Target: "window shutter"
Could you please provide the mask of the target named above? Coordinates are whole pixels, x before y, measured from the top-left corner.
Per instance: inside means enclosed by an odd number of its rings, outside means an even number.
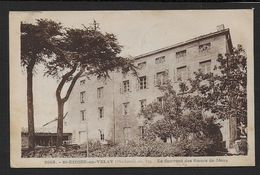
[[[141,80],[136,79],[136,91],[140,90],[139,89],[139,81]]]
[[[123,86],[121,82],[120,84],[120,92],[122,95],[123,91],[123,87],[121,86]]]
[[[209,61],[209,63],[207,65],[207,70],[209,74],[211,71],[211,61]]]
[[[131,81],[129,79],[129,92],[131,92]]]
[[[187,66],[186,70],[187,68],[187,79],[189,79],[191,75],[190,74],[190,66]]]
[[[147,75],[146,77],[146,87],[148,90],[149,86],[149,79]]]
[[[168,81],[169,75],[169,70],[167,69],[165,69],[163,77],[163,83],[166,83],[167,79]]]
[[[124,114],[124,104],[121,104],[121,107],[118,109],[121,111],[119,111],[123,116]]]
[[[176,82],[176,70],[174,68],[173,73],[173,81]]]
[[[157,86],[157,82],[156,73],[154,76],[154,86]]]
[[[169,78],[169,70],[167,68],[165,71],[164,82],[166,82]]]

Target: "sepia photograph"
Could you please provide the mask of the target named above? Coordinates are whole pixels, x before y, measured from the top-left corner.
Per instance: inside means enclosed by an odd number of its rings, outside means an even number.
[[[190,167],[255,166],[254,96],[253,9],[241,9],[239,10],[152,10],[108,11],[15,11],[9,12],[10,64],[10,161],[12,167],[17,168],[84,167]]]

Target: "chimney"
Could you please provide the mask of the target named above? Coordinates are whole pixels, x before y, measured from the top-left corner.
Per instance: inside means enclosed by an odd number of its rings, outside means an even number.
[[[219,25],[216,27],[218,32],[219,31],[220,31],[225,29],[224,24],[220,24],[222,25]]]

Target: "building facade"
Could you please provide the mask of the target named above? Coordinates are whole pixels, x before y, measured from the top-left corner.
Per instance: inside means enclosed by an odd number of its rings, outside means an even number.
[[[200,69],[204,72],[208,72],[213,71],[213,67],[217,64],[217,58],[218,54],[223,54],[231,52],[232,48],[232,43],[229,29],[225,29],[223,25],[217,27],[217,31],[201,36],[194,38],[190,40],[144,54],[135,57],[135,64],[140,68],[139,72],[139,80],[130,74],[123,75],[117,72],[111,72],[111,79],[106,80],[94,78],[80,77],[73,90],[69,100],[67,121],[72,133],[72,142],[81,144],[89,140],[99,140],[105,143],[110,142],[121,143],[139,139],[143,133],[143,121],[138,116],[141,108],[154,101],[162,101],[161,96],[163,95],[158,88],[158,84],[162,83],[165,79],[165,74],[177,86],[177,82],[180,78],[184,80],[192,77],[194,72]],[[223,139],[228,149],[235,138],[236,130],[229,120],[221,122],[222,126],[221,130],[223,135]]]

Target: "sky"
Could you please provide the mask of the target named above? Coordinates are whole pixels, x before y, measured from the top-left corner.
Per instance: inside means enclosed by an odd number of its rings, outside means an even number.
[[[9,33],[19,41],[19,25],[21,21],[29,23],[34,23],[35,19],[44,18],[51,19],[58,22],[61,22],[64,27],[81,28],[87,26],[95,20],[99,23],[101,31],[115,34],[120,44],[123,45],[122,56],[134,56],[155,50],[197,37],[206,34],[216,31],[216,26],[222,24],[230,30],[233,45],[242,44],[247,52],[248,58],[253,59],[253,10],[164,10],[159,11],[64,11],[24,12],[12,12],[10,16],[11,23],[15,32]],[[34,78],[34,88],[35,126],[38,127],[57,117],[57,105],[55,97],[55,90],[57,86],[57,82],[51,78],[43,77],[43,67],[37,67],[38,71]],[[26,86],[26,76],[25,71],[21,68],[19,56],[15,57],[11,55],[10,59],[15,63],[10,67],[16,70],[15,76],[17,81],[10,84],[20,90],[14,90],[14,100],[21,107],[17,108],[20,121],[22,126],[27,126]]]

